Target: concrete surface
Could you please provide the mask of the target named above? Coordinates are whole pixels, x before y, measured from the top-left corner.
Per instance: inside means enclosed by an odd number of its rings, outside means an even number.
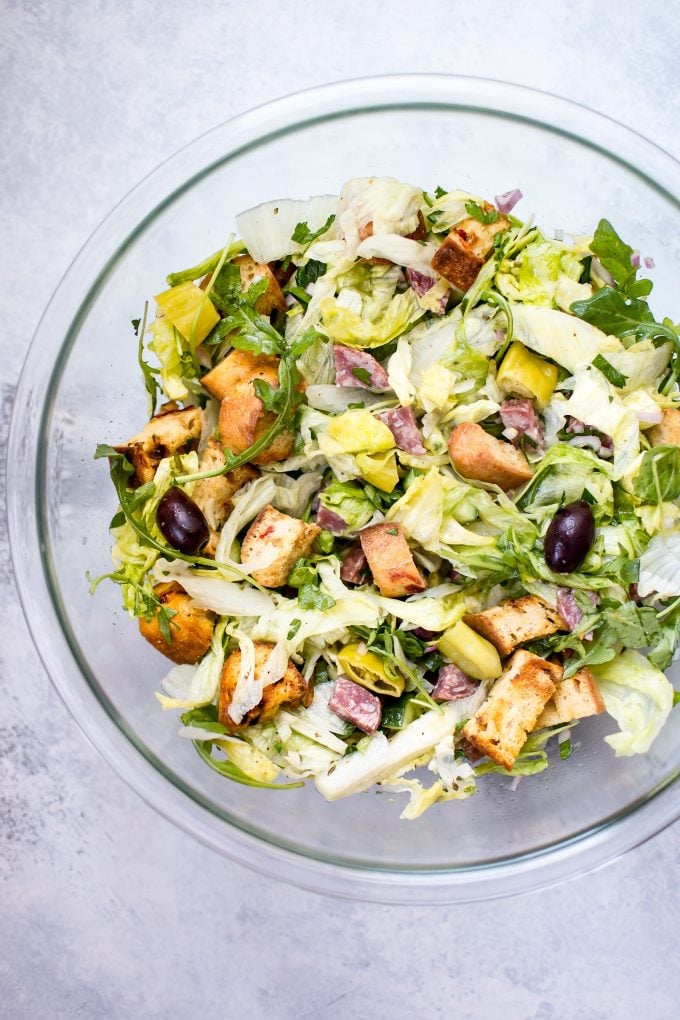
[[[226,862],[162,820],[120,781],[82,736],[53,692],[31,644],[13,588],[4,519],[0,517],[0,1014],[9,1018],[188,1018],[196,1016],[294,1018],[505,1017],[509,1020],[669,1018],[678,1016],[680,985],[672,932],[679,931],[678,825],[605,869],[546,892],[484,905],[453,908],[392,908],[328,900],[260,877]],[[348,0],[335,4],[304,0],[294,3],[156,0],[0,0],[0,180],[0,322],[3,443],[22,360],[41,311],[71,258],[109,208],[144,174],[200,132],[253,105],[306,86],[362,74],[409,71],[455,72],[501,78],[558,92],[614,116],[680,155],[677,64],[680,17],[670,4],[630,2],[463,3]]]

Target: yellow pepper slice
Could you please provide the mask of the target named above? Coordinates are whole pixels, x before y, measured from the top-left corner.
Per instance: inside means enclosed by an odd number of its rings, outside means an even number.
[[[362,686],[376,693],[398,697],[403,693],[405,680],[396,673],[396,679],[387,674],[383,660],[376,654],[367,650],[359,643],[346,645],[338,655],[338,661],[344,673],[351,679]]]
[[[399,480],[395,451],[376,454],[361,453],[356,455],[357,466],[363,478],[372,485],[381,490],[389,493],[393,491]]]
[[[389,428],[369,411],[364,409],[352,409],[332,419],[327,429],[327,433],[340,444],[345,452],[354,454],[364,451],[372,454],[394,449],[395,444],[393,436]]]
[[[204,340],[219,321],[219,316],[209,297],[197,286],[191,282],[185,282],[155,296],[155,300],[159,309],[179,332],[194,348]]]
[[[535,399],[539,408],[542,409],[549,403],[558,380],[558,368],[530,351],[520,341],[514,341],[510,346],[501,364],[497,378],[498,385],[503,392]]]

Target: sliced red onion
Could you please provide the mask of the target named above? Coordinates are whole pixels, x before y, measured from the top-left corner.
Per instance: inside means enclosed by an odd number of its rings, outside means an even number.
[[[645,268],[650,269],[655,268],[655,260],[651,257],[644,257],[644,264]]]
[[[434,632],[421,627],[416,627],[410,632],[415,636],[422,640],[427,641],[431,641],[437,637],[437,632]]]
[[[510,213],[517,203],[522,199],[523,195],[522,190],[515,188],[494,197],[496,206],[501,213],[506,214]]]
[[[559,614],[569,630],[572,631],[576,628],[583,618],[583,614],[577,603],[572,589],[559,587],[557,594],[557,609]]]
[[[613,287],[616,285],[613,277],[609,271],[607,271],[598,258],[594,257],[591,263],[591,273],[594,273],[602,282],[608,286]]]
[[[502,435],[508,440],[512,441],[518,437],[519,433],[517,429],[513,427],[509,427],[503,430]]]
[[[641,261],[640,251],[633,251],[630,257],[630,260],[632,267],[636,268],[636,269],[640,267]]]
[[[583,434],[586,427],[584,423],[577,419],[570,416],[568,416],[566,428],[566,433]]]
[[[435,276],[420,272],[408,266],[406,272],[406,278],[409,285],[417,296],[423,296],[435,285],[436,281]]]

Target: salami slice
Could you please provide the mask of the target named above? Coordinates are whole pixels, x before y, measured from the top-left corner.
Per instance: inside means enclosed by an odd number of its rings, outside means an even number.
[[[336,377],[336,385],[340,387],[357,387],[367,389],[389,389],[389,382],[387,374],[382,365],[368,352],[344,347],[336,344],[333,348],[333,353]]]
[[[400,449],[413,454],[426,454],[422,441],[422,437],[413,412],[410,407],[397,407],[380,413],[376,416],[386,424],[394,436],[395,442]]]
[[[381,703],[378,697],[358,684],[346,677],[341,676],[336,680],[329,704],[329,708],[341,718],[351,723],[367,734],[375,733],[380,723],[381,717]]]
[[[432,696],[435,700],[446,701],[451,701],[469,697],[477,691],[479,685],[455,665],[447,665],[440,668],[435,688],[432,692]]]

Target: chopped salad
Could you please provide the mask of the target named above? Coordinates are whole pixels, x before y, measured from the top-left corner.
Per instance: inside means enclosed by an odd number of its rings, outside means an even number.
[[[653,283],[640,270],[654,268],[602,219],[591,237],[550,233],[512,213],[522,194],[516,189],[489,201],[465,191],[421,188],[378,177],[349,180],[337,196],[267,202],[236,217],[238,236],[197,266],[170,274],[151,315],[133,321],[150,420],[126,442],[96,450],[107,459],[120,506],[111,523],[113,579],[145,639],[174,663],[156,696],[164,709],[180,711],[180,731],[212,769],[241,784],[286,790],[311,780],[328,801],[378,786],[410,795],[401,817],[414,818],[439,801],[468,798],[487,772],[527,777],[572,754],[571,733],[581,719],[607,712],[619,728],[605,739],[617,756],[648,752],[678,698],[665,674],[680,640],[680,328],[669,319],[658,322],[647,301]]]

